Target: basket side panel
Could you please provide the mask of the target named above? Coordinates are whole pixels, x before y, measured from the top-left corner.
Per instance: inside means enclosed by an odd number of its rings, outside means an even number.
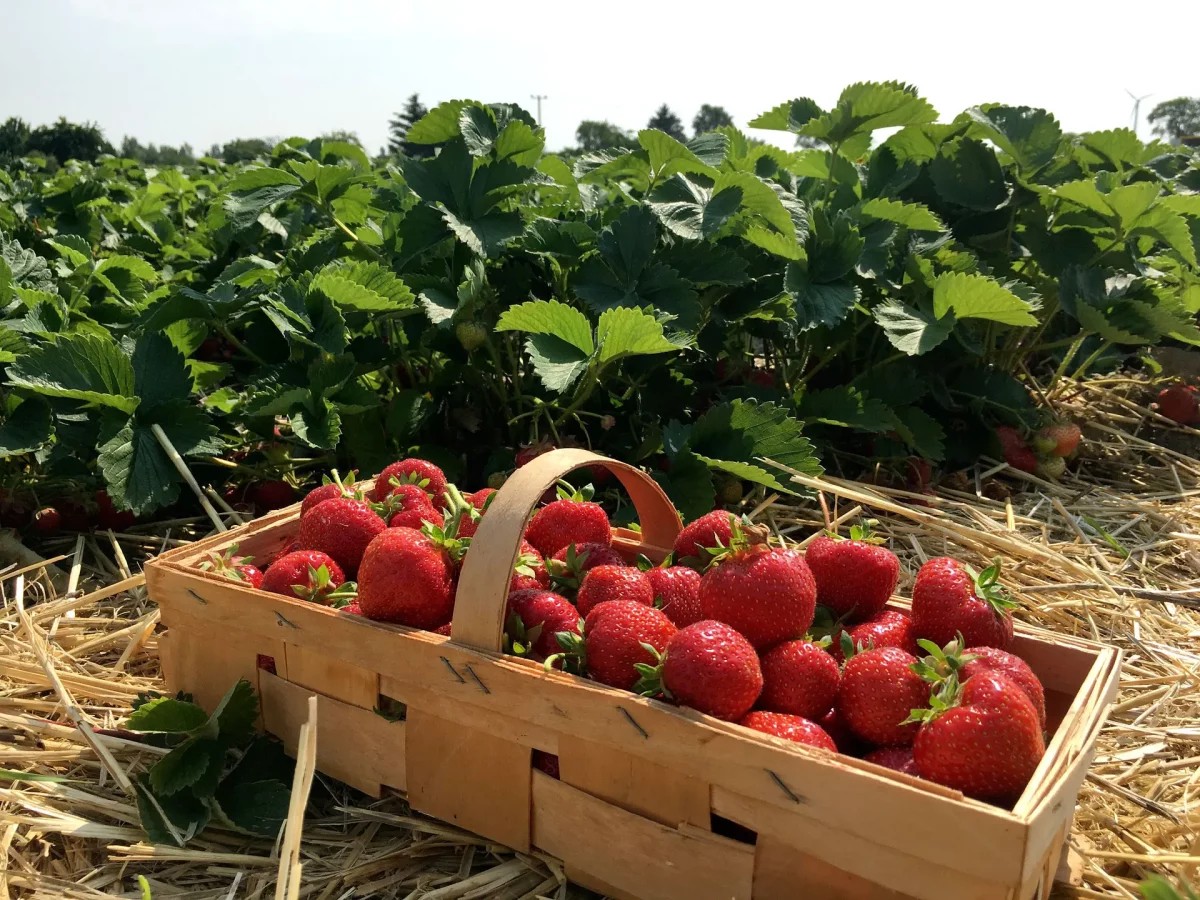
[[[296,684],[357,707],[370,710],[378,706],[379,676],[376,672],[338,660],[307,647],[289,642],[286,646],[287,670],[287,679]]]
[[[376,713],[318,694],[317,766],[321,771],[375,797],[380,797],[382,784],[405,791],[406,723],[389,721]],[[307,721],[307,699],[315,693],[264,671],[261,680],[264,717],[267,731],[281,739],[290,754],[295,755],[301,726]]]
[[[538,848],[565,861],[569,878],[612,887],[618,895],[651,900],[750,900],[753,877],[753,847],[689,826],[671,828],[630,813],[537,771],[533,773],[533,839]]]
[[[488,732],[447,721],[410,704],[407,711],[406,756],[408,799],[413,809],[452,823],[523,852],[530,851],[530,794],[531,752],[529,748]]]
[[[906,895],[866,880],[834,867],[824,861],[768,836],[760,835],[755,846],[755,861],[753,891],[753,900],[794,900],[798,897],[810,897],[822,900],[914,900],[911,895]]]
[[[559,759],[561,778],[563,782],[641,816],[672,827],[684,822],[704,830],[711,830],[710,786],[698,779],[682,774],[678,771],[615,749],[563,734],[559,739]]]

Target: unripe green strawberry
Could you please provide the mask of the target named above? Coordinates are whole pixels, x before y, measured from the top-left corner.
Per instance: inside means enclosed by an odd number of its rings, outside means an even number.
[[[727,505],[732,505],[740,502],[743,497],[743,486],[739,479],[731,477],[723,481],[718,488],[718,502]]]
[[[487,341],[488,333],[480,324],[471,321],[456,324],[455,334],[463,348],[470,352],[482,346]]]
[[[1037,468],[1037,473],[1046,478],[1053,480],[1058,480],[1065,474],[1067,466],[1066,459],[1060,456],[1051,455],[1040,459]]]

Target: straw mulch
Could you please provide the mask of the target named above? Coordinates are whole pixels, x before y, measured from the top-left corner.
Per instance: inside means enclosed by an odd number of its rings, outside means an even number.
[[[206,521],[177,521],[135,533],[65,539],[52,570],[11,566],[3,574],[4,605],[0,619],[0,769],[67,776],[65,783],[0,780],[0,897],[142,897],[136,876],[144,874],[155,898],[363,897],[514,900],[574,895],[555,860],[512,853],[452,827],[414,816],[399,795],[375,801],[316,773],[299,835],[299,809],[282,841],[250,840],[212,827],[182,850],[144,843],[133,801],[122,786],[164,752],[126,739],[117,730],[138,692],[162,688],[156,652],[156,611],[135,573],[144,557],[206,532]],[[861,517],[874,518],[905,566],[899,593],[906,596],[918,566],[931,555],[954,555],[981,566],[998,554],[1006,560],[1005,580],[1021,603],[1019,618],[1042,627],[1113,643],[1126,650],[1121,690],[1080,798],[1070,842],[1082,866],[1082,885],[1058,889],[1064,897],[1138,897],[1137,883],[1152,872],[1195,880],[1200,862],[1199,814],[1191,809],[1200,775],[1200,489],[1200,431],[1175,427],[1145,410],[1146,383],[1116,378],[1091,383],[1058,400],[1084,427],[1086,442],[1080,463],[1059,484],[987,464],[944,478],[935,497],[828,476],[818,485],[821,501],[794,505],[774,496],[757,505],[753,513],[789,541],[802,542],[830,519],[845,526]],[[303,872],[288,862],[294,847]]]

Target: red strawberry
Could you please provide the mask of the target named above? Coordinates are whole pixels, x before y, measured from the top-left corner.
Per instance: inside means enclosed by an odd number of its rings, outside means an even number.
[[[840,674],[837,662],[819,646],[809,641],[796,640],[782,643],[761,654],[760,659],[763,678],[763,689],[757,703],[757,708],[818,721],[830,711],[837,696]]]
[[[858,755],[862,748],[862,743],[846,724],[836,705],[817,723],[834,741],[840,753],[848,755]]]
[[[391,480],[396,478],[396,483],[413,483],[421,486],[431,498],[434,505],[439,508],[443,506],[447,480],[442,470],[432,463],[422,459],[408,458],[389,465],[377,476],[371,498],[376,502],[380,502],[391,493],[395,486]]]
[[[688,524],[675,539],[673,550],[675,560],[680,562],[686,559],[694,559],[705,564],[712,558],[705,549],[728,546],[732,537],[732,521],[735,517],[729,512],[722,510],[715,510]]]
[[[758,657],[752,645],[734,629],[721,622],[705,620],[680,630],[669,640],[659,665],[642,667],[643,680],[637,685],[640,692],[650,695],[661,693],[683,705],[728,721],[738,721],[752,708],[762,689],[763,679]]]
[[[262,483],[252,488],[250,493],[251,499],[258,513],[261,514],[290,505],[294,501],[295,491],[291,485],[281,480],[275,480]]]
[[[1036,447],[1039,451],[1058,457],[1068,457],[1075,452],[1081,438],[1081,429],[1077,424],[1067,422],[1053,424],[1042,429],[1035,439]]]
[[[607,516],[602,507],[590,501],[592,492],[589,486],[579,491],[559,489],[559,498],[538,510],[527,527],[525,537],[545,558],[550,558],[570,544],[598,543],[611,546],[611,527]]]
[[[851,540],[842,540],[826,536],[817,537],[808,547],[804,556],[817,585],[817,602],[829,608],[838,619],[850,617],[853,622],[868,619],[883,609],[896,587],[900,567],[898,557],[891,551],[877,543],[878,539],[871,537],[869,524],[863,528],[856,526],[851,529]]]
[[[102,489],[96,492],[95,497],[98,509],[97,520],[101,528],[122,531],[136,523],[136,516],[132,511],[117,509],[107,491]]]
[[[923,658],[920,672],[929,682],[940,683],[955,674],[961,683],[980,672],[995,671],[1006,676],[1016,683],[1027,695],[1038,714],[1040,726],[1044,729],[1046,724],[1044,687],[1027,663],[1019,657],[1009,652],[992,647],[983,646],[964,649],[957,639],[940,648],[930,640],[921,642],[928,655]]]
[[[1043,756],[1045,748],[1036,710],[1022,689],[1008,677],[993,671],[984,671],[972,676],[961,686],[952,678],[925,716],[914,745],[914,758],[921,777],[960,791],[966,795],[980,800],[1005,801],[1016,798],[1025,787]]]
[[[357,571],[368,544],[388,526],[366,502],[348,498],[333,498],[316,505],[301,517],[298,538],[301,549],[322,551],[331,556],[351,578]]]
[[[309,511],[312,507],[325,500],[340,497],[353,497],[357,499],[364,499],[360,496],[357,496],[352,487],[357,474],[354,470],[349,473],[348,479],[344,481],[339,476],[338,472],[335,468],[332,472],[332,479],[328,476],[324,476],[322,485],[309,491],[302,501],[301,510],[302,516]]]
[[[560,779],[559,762],[559,756],[543,752],[544,751],[534,750],[532,756],[532,763],[533,767],[556,779]]]
[[[48,507],[37,511],[34,516],[32,527],[35,531],[42,533],[51,533],[57,531],[61,525],[62,518],[58,510],[52,507]]]
[[[266,591],[329,605],[335,604],[331,596],[346,580],[342,568],[328,555],[319,551],[303,550],[281,556],[267,568],[262,580],[261,589]],[[348,600],[350,596],[343,591],[337,599]]]
[[[914,655],[919,652],[911,620],[907,615],[892,609],[884,609],[871,618],[845,629],[836,631],[832,636],[829,651],[837,661],[842,662],[845,658],[843,634],[853,649],[873,649],[885,647],[896,647]]]
[[[1178,383],[1161,391],[1156,399],[1159,413],[1181,425],[1194,425],[1200,422],[1200,395],[1194,387],[1182,383]]]
[[[365,616],[356,599],[346,606],[341,608],[341,611],[352,615]]]
[[[706,572],[701,581],[699,597],[704,617],[724,622],[743,634],[757,650],[784,641],[802,637],[814,621],[816,586],[811,573],[802,557],[793,550],[770,549],[764,545],[744,546],[735,538],[731,553]]]
[[[561,650],[557,635],[561,632],[579,634],[579,613],[569,600],[550,591],[535,589],[511,591],[508,597],[506,612],[506,643],[515,655],[544,659]]]
[[[582,639],[567,632],[560,642],[567,655],[580,661],[587,675],[598,682],[627,690],[633,690],[641,677],[638,664],[649,666],[657,661],[646,646],[651,646],[659,654],[666,648],[676,629],[662,613],[653,607],[630,601],[610,601],[594,608],[585,619]],[[555,658],[549,657],[546,665],[551,665]]]
[[[578,546],[572,542],[555,553],[548,565],[551,577],[557,589],[569,592],[578,590],[586,572],[597,566],[606,565],[626,566],[625,560],[615,549],[608,545],[600,543],[585,543]]]
[[[452,539],[446,543],[434,540],[429,534],[406,528],[387,528],[372,539],[363,555],[359,575],[358,604],[369,618],[430,630],[441,626],[451,618],[454,603],[456,563],[462,548]]]
[[[703,619],[699,600],[700,574],[693,569],[685,566],[647,568],[645,573],[653,588],[655,601],[671,621],[680,629]]]
[[[929,560],[919,571],[912,591],[912,620],[915,634],[943,647],[961,633],[968,646],[991,646],[1004,649],[1011,643],[1013,635],[1012,608],[1016,606],[998,582],[1000,567],[999,560],[980,573],[953,559],[943,557]]]
[[[264,577],[263,573],[251,563],[254,557],[245,557],[236,555],[239,546],[235,544],[230,546],[221,554],[210,553],[207,559],[200,563],[200,570],[215,572],[233,580],[242,582],[256,589],[261,587]]]
[[[388,515],[388,527],[408,527],[419,531],[427,521],[440,526],[444,524],[444,515],[433,506],[428,494],[419,486],[410,483],[402,483],[394,488],[383,503]]]
[[[585,575],[576,598],[576,604],[581,615],[585,616],[600,603],[617,600],[637,602],[649,606],[653,606],[655,594],[651,583],[646,574],[635,568],[622,565],[601,565],[590,569]]]
[[[510,584],[510,591],[533,589],[547,589],[550,585],[550,577],[548,573],[547,566],[540,554],[526,541],[522,540],[520,551],[514,569],[514,574]]]
[[[1010,426],[999,426],[994,430],[999,442],[1004,460],[1012,467],[1019,470],[1032,473],[1036,470],[1038,461],[1036,455],[1019,432]]]
[[[442,625],[441,625],[434,629],[434,633],[440,635],[449,637],[451,635],[452,623],[448,622]]]
[[[919,662],[914,656],[896,648],[887,647],[858,653],[846,662],[836,702],[839,711],[850,729],[860,738],[870,743],[883,746],[911,744],[916,736],[917,724],[908,721],[912,710],[929,706],[930,686],[911,668]]]
[[[798,743],[827,750],[836,753],[838,748],[832,738],[816,723],[806,718],[794,715],[756,710],[745,715],[737,724],[751,729]]]
[[[909,746],[901,747],[886,747],[877,749],[867,754],[863,757],[865,761],[916,777],[920,777],[914,758],[913,748]]]
[[[490,498],[497,493],[496,489],[489,487],[485,487],[473,493],[464,495],[464,498],[476,509],[482,512],[490,505]]]

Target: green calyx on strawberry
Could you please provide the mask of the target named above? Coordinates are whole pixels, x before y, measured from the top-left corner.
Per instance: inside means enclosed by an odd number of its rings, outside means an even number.
[[[449,485],[446,492],[451,510],[442,526],[427,522],[420,530],[438,548],[444,551],[454,564],[460,563],[470,546],[471,537],[459,536],[461,522],[471,508],[464,500],[456,487]]]
[[[878,524],[877,520],[870,519],[858,524],[851,526],[849,540],[872,545],[883,545],[887,540],[875,533],[874,526]],[[844,540],[835,531],[826,530],[826,535],[836,541]]]
[[[545,561],[551,579],[551,583],[555,590],[571,592],[577,591],[581,584],[586,570],[586,565],[591,555],[590,550],[579,551],[575,542],[571,542],[566,548],[563,561],[552,557]]]
[[[305,584],[291,584],[292,590],[299,599],[339,608],[350,605],[357,597],[357,584],[351,580],[336,584],[328,566],[323,564],[316,567],[308,566],[308,578]]]
[[[203,571],[211,571],[236,581],[244,582],[254,588],[260,587],[263,579],[263,574],[258,568],[252,565],[253,556],[237,556],[238,544],[233,544],[220,554],[210,553],[207,559],[200,563],[199,568]]]
[[[1018,602],[1012,600],[1007,590],[999,582],[1002,563],[1000,557],[995,557],[992,565],[977,573],[969,566],[964,564],[963,568],[974,579],[976,596],[988,603],[999,616],[1003,616],[1019,606]]]
[[[521,657],[529,657],[532,653],[534,647],[540,639],[544,625],[540,623],[531,628],[527,629],[521,616],[515,612],[508,617],[505,628],[504,639],[505,643],[504,652]]]
[[[722,542],[718,536],[715,546],[701,548],[707,557],[703,562],[703,569],[706,570],[740,553],[759,547],[766,549],[767,534],[764,528],[752,525],[747,517],[730,516],[731,533],[728,542]]]
[[[585,619],[579,618],[577,626],[577,632],[559,632],[555,634],[555,638],[560,648],[560,652],[547,657],[542,666],[546,672],[552,671],[556,665],[561,666],[562,671],[581,676],[587,676],[587,656],[585,638]]]
[[[661,697],[672,702],[675,698],[663,682],[663,671],[665,663],[665,653],[661,653],[650,644],[642,642],[641,646],[649,652],[655,661],[651,664],[643,663],[634,664],[640,677],[633,689],[636,693],[650,697]]]
[[[947,676],[936,681],[937,687],[930,695],[927,707],[914,708],[908,717],[901,724],[917,723],[922,724],[932,721],[950,709],[958,706],[961,702],[962,688],[962,683],[959,679],[957,672],[952,672]],[[921,664],[910,667],[916,672]],[[924,674],[917,672],[924,680],[928,680]]]
[[[916,644],[929,655],[919,659],[917,663],[912,666],[912,670],[928,683],[938,685],[953,677],[957,677],[966,664],[976,659],[976,655],[964,653],[965,642],[960,631],[954,639],[941,648],[931,640],[919,639]]]

